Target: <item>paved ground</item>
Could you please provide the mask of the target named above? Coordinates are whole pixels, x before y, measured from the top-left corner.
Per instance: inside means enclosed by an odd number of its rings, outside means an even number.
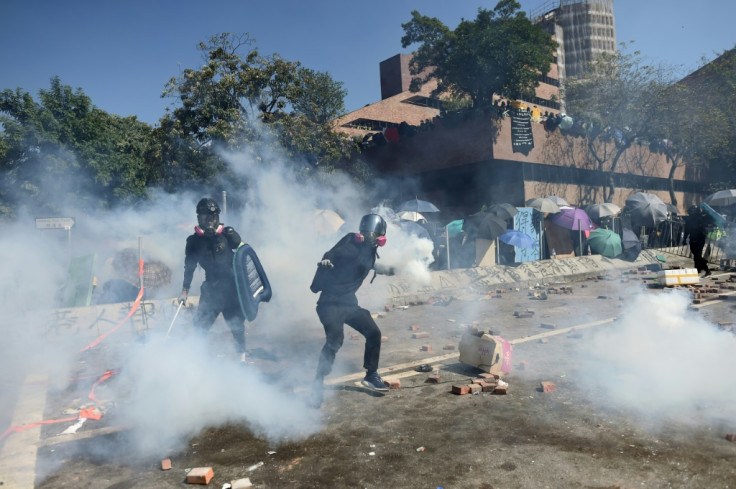
[[[215,377],[202,376],[196,368],[199,354],[169,371],[159,363],[152,382],[130,382],[148,376],[126,364],[123,371],[96,385],[100,371],[127,357],[119,352],[146,341],[146,333],[129,332],[127,340],[95,351],[76,366],[79,381],[62,389],[49,389],[43,409],[45,419],[57,419],[91,403],[87,397],[92,387],[104,414],[100,420],[86,422],[75,434],[57,436],[73,422],[51,424],[6,437],[4,455],[22,449],[21,436],[29,436],[36,460],[34,487],[117,488],[184,487],[188,468],[210,466],[215,474],[209,486],[216,487],[247,476],[256,487],[545,488],[736,487],[736,446],[725,435],[736,432],[731,399],[717,394],[731,390],[732,380],[713,370],[731,363],[710,363],[706,357],[736,352],[733,334],[718,329],[734,319],[731,289],[718,289],[723,298],[692,305],[693,292],[679,293],[652,286],[656,274],[638,263],[633,269],[586,266],[586,273],[510,282],[497,272],[463,271],[442,279],[447,286],[391,296],[389,312],[366,295],[384,335],[381,364],[383,378],[401,381],[402,387],[379,395],[360,386],[363,341],[346,329],[346,341],[337,358],[324,405],[317,411],[307,408],[308,386],[323,337],[313,317],[284,329],[281,336],[256,325],[249,330],[249,365],[238,367],[227,352],[213,348],[230,340],[224,325],[216,324],[209,338],[212,349],[202,353],[223,364]],[[452,385],[466,384],[481,371],[460,362],[456,348],[464,331],[472,325],[513,342],[513,370],[502,377],[509,385],[508,394],[452,395]],[[179,421],[191,422],[194,431],[161,446],[140,444],[147,431],[160,438]],[[429,375],[414,368],[429,363],[441,378],[438,384],[427,383]],[[145,391],[142,417],[120,416],[136,407],[140,391]],[[702,283],[728,285],[731,274],[720,274]],[[159,305],[159,324],[167,325],[173,311]],[[705,346],[696,336],[704,332],[716,339],[718,347]],[[412,325],[429,334],[428,338],[412,339]],[[553,382],[554,392],[541,392],[541,382]],[[159,462],[170,457],[172,470],[162,471]],[[220,391],[217,383],[225,377],[230,390]],[[153,401],[160,393],[173,404]],[[673,328],[684,328],[681,334],[669,335]],[[693,338],[681,347],[681,336]],[[533,312],[527,319],[514,313]]]

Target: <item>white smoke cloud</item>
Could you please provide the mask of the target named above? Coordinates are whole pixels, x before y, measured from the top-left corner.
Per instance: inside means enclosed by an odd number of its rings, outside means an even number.
[[[733,390],[733,373],[736,368],[736,337],[704,319],[696,312],[687,309],[691,298],[688,292],[672,291],[661,294],[642,294],[634,297],[622,318],[611,327],[591,331],[589,339],[581,347],[591,367],[580,373],[580,380],[587,389],[607,405],[636,412],[639,419],[658,426],[668,421],[695,422],[731,419],[736,415],[736,394]]]
[[[152,319],[149,330],[139,331],[145,341],[130,341],[130,327],[112,334],[100,344],[110,365],[94,365],[92,374],[119,367],[120,375],[100,385],[98,397],[114,401],[115,407],[104,413],[134,432],[133,450],[150,454],[180,448],[185,441],[205,427],[231,422],[241,423],[269,440],[309,436],[321,427],[320,411],[306,409],[303,393],[295,393],[264,378],[253,363],[243,370],[233,355],[217,356],[207,344],[222,337],[229,343],[216,345],[214,351],[232,353],[230,333],[218,336],[211,332],[206,341],[187,334],[191,328],[182,314],[169,340],[161,339],[170,322]],[[230,207],[222,217],[257,251],[274,291],[272,302],[260,304],[258,317],[248,328],[255,328],[268,345],[281,345],[280,350],[288,352],[290,365],[297,363],[315,369],[324,334],[314,308],[318,297],[308,289],[319,260],[346,232],[357,232],[360,218],[376,205],[368,193],[360,190],[346,177],[332,174],[324,183],[300,179],[291,170],[295,164],[276,152],[255,159],[248,150],[224,157],[235,173],[248,177],[249,187],[241,190],[228,187],[228,195],[245,206],[241,209]],[[8,223],[0,240],[0,257],[4,264],[0,304],[7,313],[0,327],[6,353],[0,359],[0,367],[6,377],[19,382],[31,371],[49,371],[61,390],[89,356],[78,353],[94,333],[87,325],[54,325],[56,302],[68,274],[66,232],[34,230],[32,217],[24,216],[15,223]],[[133,255],[132,286],[137,285],[135,278],[138,253],[146,263],[161,262],[170,272],[170,282],[146,290],[146,299],[170,299],[178,296],[182,285],[185,240],[196,223],[195,204],[203,197],[212,197],[224,207],[219,189],[213,189],[209,195],[155,192],[150,202],[128,209],[97,214],[68,206],[62,213],[77,219],[71,233],[71,257],[96,256],[94,303],[107,283],[122,278],[114,260],[125,249]],[[381,260],[420,286],[428,282],[431,242],[410,236],[390,223],[387,245],[380,250]],[[316,209],[336,210],[345,221],[344,227],[329,235],[317,233],[311,216]],[[190,294],[197,295],[205,273],[197,269]],[[212,330],[226,327],[221,317]],[[378,290],[378,281],[370,286],[367,279],[364,286]],[[107,306],[118,311],[124,304]],[[385,189],[385,183],[376,182],[377,188]]]

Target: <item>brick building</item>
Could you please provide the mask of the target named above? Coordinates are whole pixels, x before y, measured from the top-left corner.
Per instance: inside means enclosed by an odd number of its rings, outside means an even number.
[[[531,197],[557,195],[576,205],[602,202],[607,169],[599,170],[588,154],[584,139],[563,136],[559,131],[547,131],[542,123],[532,123],[533,150],[523,153],[514,151],[511,139],[511,120],[495,110],[484,113],[470,111],[459,114],[443,114],[441,100],[430,97],[435,85],[426,85],[418,92],[411,92],[409,66],[411,55],[399,54],[380,63],[380,72],[382,100],[352,112],[334,121],[336,129],[364,140],[366,147],[362,156],[380,175],[392,178],[397,189],[396,201],[418,195],[437,204],[443,212],[441,219],[450,220],[477,211],[484,203],[505,202],[520,206]],[[600,24],[607,29],[566,27],[567,38],[576,37],[573,46],[590,46],[590,53],[577,51],[575,56],[566,56],[581,62],[596,49],[608,50],[615,38],[611,0],[559,1],[560,8],[539,17],[538,22],[547,22],[548,29],[560,18],[571,24],[576,17],[585,16],[588,27]],[[616,189],[612,203],[623,206],[627,197],[638,190],[654,193],[669,203],[668,182],[669,165],[663,155],[635,144],[624,153],[614,173]],[[552,64],[550,73],[540,78],[535,100],[521,101],[528,109],[546,115],[557,115],[560,111],[559,70],[574,71],[574,63],[567,67],[559,59],[564,52],[558,51],[558,62]],[[684,166],[675,171],[674,187],[680,210],[701,199],[707,191],[704,169]],[[587,32],[592,43],[579,40]]]

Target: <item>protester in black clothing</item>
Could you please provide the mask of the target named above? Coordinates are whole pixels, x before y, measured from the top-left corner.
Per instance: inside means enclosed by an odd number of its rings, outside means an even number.
[[[385,391],[387,387],[377,372],[381,345],[381,332],[368,311],[358,305],[356,293],[371,270],[375,270],[375,263],[377,256],[377,247],[385,245],[386,222],[380,215],[368,214],[362,218],[359,227],[359,233],[348,233],[331,249],[323,255],[310,288],[314,293],[321,292],[316,309],[326,335],[326,341],[321,351],[312,392],[312,403],[316,407],[322,404],[322,389],[324,377],[330,373],[337,352],[343,344],[344,336],[344,324],[348,324],[365,337],[364,366],[367,373],[361,384],[374,390]]]
[[[241,361],[245,362],[245,334],[244,325],[245,317],[241,309],[236,287],[233,266],[233,254],[242,242],[238,233],[231,227],[225,227],[219,220],[220,207],[213,199],[204,198],[196,205],[198,224],[195,228],[195,232],[186,239],[183,289],[179,299],[182,303],[186,301],[196,267],[198,263],[205,271],[205,280],[202,284],[199,305],[194,318],[195,328],[205,335],[221,312],[235,340],[237,352]]]
[[[706,240],[707,234],[708,218],[698,206],[693,205],[688,210],[688,215],[685,219],[684,237],[689,240],[690,249],[693,255],[694,265],[699,273],[705,272],[704,276],[709,276],[711,272],[708,267],[707,261],[702,255]]]

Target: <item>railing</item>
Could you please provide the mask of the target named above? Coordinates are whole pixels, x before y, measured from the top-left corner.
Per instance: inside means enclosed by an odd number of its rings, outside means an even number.
[[[651,230],[646,239],[646,243],[642,243],[644,248],[667,251],[678,256],[692,258],[692,254],[684,235],[684,222],[671,220],[663,221],[656,229]],[[725,262],[732,269],[736,256],[733,247],[733,237],[729,240],[729,236],[721,230],[714,228],[708,234],[703,251],[703,256],[709,263],[723,266]]]

